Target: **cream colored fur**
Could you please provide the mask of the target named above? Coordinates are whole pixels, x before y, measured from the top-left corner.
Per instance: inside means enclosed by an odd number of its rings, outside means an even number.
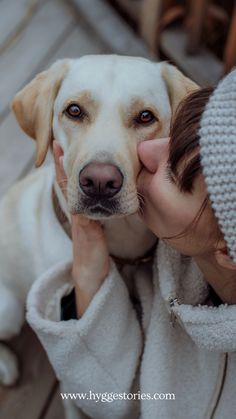
[[[111,55],[97,56],[86,56],[79,59],[58,61],[48,70],[41,73],[16,95],[12,105],[17,119],[23,130],[36,141],[36,167],[40,166],[44,160],[53,138],[57,139],[64,151],[63,163],[68,179],[68,205],[56,183],[55,186],[61,206],[70,218],[71,212],[82,212],[92,217],[88,210],[82,206],[83,194],[79,187],[78,176],[81,169],[91,161],[107,162],[117,165],[123,174],[124,182],[118,197],[120,210],[107,220],[99,213],[92,216],[102,220],[111,253],[124,258],[136,258],[143,255],[155,243],[155,238],[141,222],[137,214],[138,206],[136,179],[140,169],[140,163],[137,156],[137,144],[142,141],[168,135],[171,118],[179,102],[189,91],[194,90],[197,86],[174,67],[166,63],[154,63],[142,58],[134,58]],[[39,170],[14,186],[3,199],[0,206],[0,340],[4,341],[19,333],[24,320],[24,305],[28,291],[37,277],[58,262],[71,256],[71,243],[55,216],[51,199],[51,192],[54,181],[54,167],[50,166]],[[0,348],[0,382],[6,385],[14,382],[18,375],[16,357],[1,343]],[[76,101],[86,112],[87,117],[81,122],[70,120],[65,114],[66,107]],[[139,126],[134,122],[139,113],[147,109],[152,110],[157,120],[151,125]]]

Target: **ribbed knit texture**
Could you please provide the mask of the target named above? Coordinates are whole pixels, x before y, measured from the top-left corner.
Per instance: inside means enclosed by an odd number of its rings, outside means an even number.
[[[203,172],[212,205],[221,230],[227,243],[228,250],[235,263],[236,261],[236,69],[221,81],[211,96],[201,119],[200,138],[200,150]]]

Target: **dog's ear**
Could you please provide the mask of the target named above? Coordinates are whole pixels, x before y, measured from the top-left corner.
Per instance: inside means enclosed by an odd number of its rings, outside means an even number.
[[[183,98],[188,94],[193,91],[198,89],[199,87],[198,85],[187,77],[179,70],[174,66],[170,64],[166,63],[162,63],[162,76],[166,84],[169,97],[172,110],[172,114],[173,116],[178,105]]]
[[[19,124],[26,134],[36,140],[37,149],[35,163],[36,167],[39,167],[45,159],[49,147],[52,140],[52,128],[53,110],[54,102],[61,84],[69,69],[70,62],[69,58],[64,60],[59,60],[47,70],[40,73],[28,84],[23,89],[17,93],[12,102],[12,108]]]

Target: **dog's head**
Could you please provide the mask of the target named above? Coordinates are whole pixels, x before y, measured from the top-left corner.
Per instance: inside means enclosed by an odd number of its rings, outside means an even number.
[[[73,213],[83,213],[92,218],[103,218],[128,215],[137,211],[139,203],[137,194],[136,179],[140,169],[140,163],[137,154],[137,146],[139,142],[168,135],[171,118],[180,100],[189,92],[198,87],[174,67],[166,63],[154,63],[142,58],[134,58],[111,55],[103,56],[94,56],[90,55],[79,59],[58,61],[46,71],[42,72],[15,96],[12,106],[21,127],[30,136],[36,140],[37,149],[36,162],[37,167],[42,164],[53,138],[57,139],[64,151],[63,165],[68,178],[68,201],[69,211]]]

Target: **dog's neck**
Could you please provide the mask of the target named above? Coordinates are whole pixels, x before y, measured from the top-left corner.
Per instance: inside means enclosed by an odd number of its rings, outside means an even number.
[[[140,261],[145,263],[149,258],[152,250],[156,242],[156,237],[147,228],[141,220],[137,213],[121,218],[115,218],[102,221],[103,226],[108,245],[109,253],[117,259],[117,262],[122,261],[128,264],[130,260],[136,263]],[[52,196],[54,208],[58,219],[60,223],[63,227],[66,233],[70,235],[71,231],[70,232],[71,215],[68,210],[66,200],[58,184],[54,181]]]

